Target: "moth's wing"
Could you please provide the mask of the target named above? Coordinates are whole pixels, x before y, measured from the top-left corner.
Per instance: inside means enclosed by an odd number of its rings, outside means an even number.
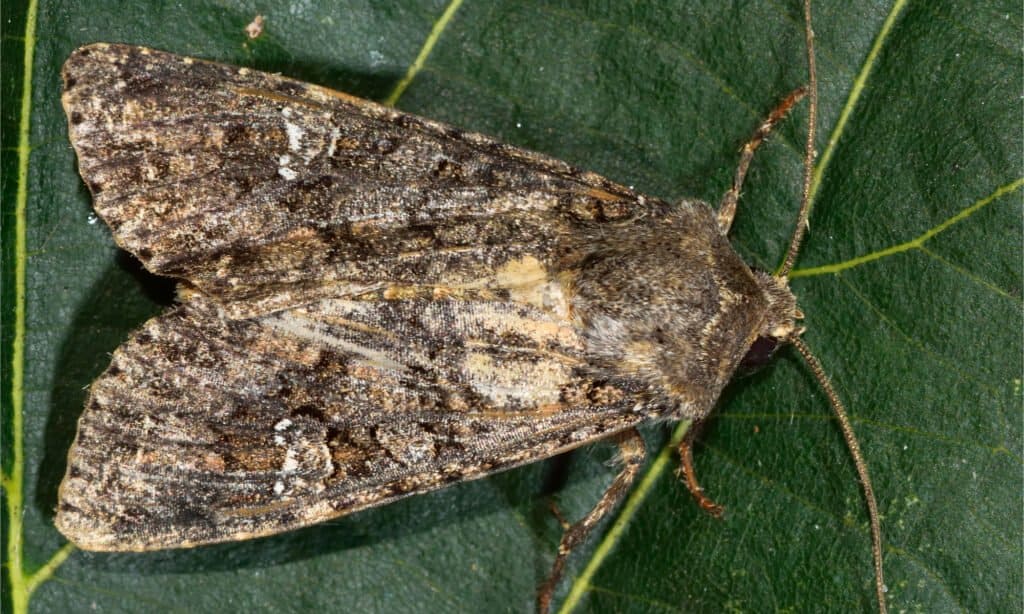
[[[110,368],[93,384],[60,492],[56,526],[81,548],[100,550],[142,550],[187,546],[273,534],[542,458],[636,424],[648,409],[631,383],[600,377],[581,362],[582,342],[573,326],[539,308],[512,301],[425,300],[355,301],[331,299],[249,320],[223,319],[218,306],[199,298],[149,321],[115,352]]]
[[[278,76],[125,45],[95,44],[76,50],[65,63],[63,101],[82,176],[94,195],[96,212],[109,224],[119,245],[136,255],[152,272],[182,278],[226,306],[234,317],[246,317],[299,304],[312,296],[349,296],[391,284],[471,285],[506,264],[530,256],[549,269],[568,255],[586,225],[666,212],[669,206],[591,173],[582,172],[564,163],[363,100]]]

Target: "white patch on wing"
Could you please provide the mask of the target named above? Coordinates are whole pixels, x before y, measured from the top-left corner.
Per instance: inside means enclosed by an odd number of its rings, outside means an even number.
[[[287,474],[294,472],[299,468],[299,463],[297,451],[294,449],[288,449],[286,452],[286,457],[282,467],[282,472]]]
[[[288,333],[301,339],[305,339],[336,350],[362,358],[367,365],[378,368],[396,371],[406,371],[405,365],[393,359],[381,350],[364,346],[341,338],[326,331],[319,327],[316,322],[297,316],[291,312],[282,312],[264,318],[263,323],[277,330]]]
[[[466,354],[463,364],[463,373],[474,391],[488,399],[496,406],[507,406],[511,405],[532,407],[559,403],[562,388],[572,382],[571,369],[561,361],[546,359],[517,360],[507,357],[498,363],[490,354],[471,352]]]
[[[305,130],[297,124],[287,121],[285,121],[285,128],[289,144],[289,150],[295,153],[299,153],[302,148],[302,141],[305,135]]]
[[[337,146],[337,142],[340,137],[340,132],[337,127],[332,127],[330,134],[330,142],[328,147],[327,156],[329,158],[333,157]]]
[[[278,172],[282,177],[289,181],[294,180],[297,176],[296,172],[288,166],[291,161],[291,157],[287,155],[280,156],[278,161],[279,165]]]

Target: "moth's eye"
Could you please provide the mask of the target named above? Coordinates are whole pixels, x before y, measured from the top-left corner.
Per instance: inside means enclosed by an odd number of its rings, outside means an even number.
[[[743,373],[748,374],[758,370],[769,362],[779,345],[779,340],[774,337],[768,336],[762,336],[755,340],[740,363],[739,368]]]

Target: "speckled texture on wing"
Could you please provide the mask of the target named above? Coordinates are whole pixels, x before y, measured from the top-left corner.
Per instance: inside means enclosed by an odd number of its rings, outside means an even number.
[[[139,550],[193,545],[280,532],[533,460],[613,434],[647,419],[705,418],[741,359],[757,336],[792,329],[796,304],[784,281],[753,273],[732,249],[708,206],[692,200],[672,206],[561,162],[325,89],[273,75],[122,45],[96,44],[75,51],[64,67],[64,103],[82,174],[116,240],[155,273],[182,278],[181,305],[148,323],[121,347],[91,390],[61,490],[57,524],[82,548]]]
[[[138,257],[153,272],[185,279],[205,294],[219,298],[235,316],[247,316],[302,303],[312,297],[360,291],[380,282],[455,284],[482,277],[505,261],[531,254],[544,260],[555,258],[560,235],[574,235],[581,224],[668,210],[664,202],[641,197],[620,185],[552,159],[367,101],[275,75],[125,45],[95,44],[76,50],[65,64],[63,100],[81,173],[94,196],[96,212],[111,226],[118,244]]]
[[[144,550],[195,545],[277,533],[548,456],[642,421],[645,410],[629,381],[597,380],[583,368],[581,339],[573,329],[525,305],[507,302],[414,300],[381,302],[328,300],[252,320],[228,320],[218,316],[216,307],[199,299],[149,321],[117,350],[107,371],[92,386],[60,492],[57,526],[78,545],[93,550]]]

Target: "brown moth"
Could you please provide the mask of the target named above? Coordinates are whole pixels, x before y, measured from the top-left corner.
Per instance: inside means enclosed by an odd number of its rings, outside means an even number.
[[[645,457],[636,426],[649,420],[704,420],[745,355],[764,344],[795,343],[841,413],[841,406],[800,337],[800,313],[786,279],[805,223],[806,205],[784,271],[775,276],[750,270],[726,239],[743,178],[755,148],[804,91],[795,92],[772,113],[744,149],[735,183],[717,212],[699,200],[670,204],[556,160],[334,91],[274,75],[131,46],[99,43],[75,50],[64,66],[64,104],[82,175],[116,241],[154,273],[179,279],[179,304],[143,325],[115,352],[109,367],[92,385],[60,490],[56,526],[75,544],[89,550],[139,551],[187,547],[279,533],[558,454],[602,438],[614,437],[622,450],[623,470],[591,513],[567,530],[539,603],[546,610],[568,554],[627,491]],[[877,516],[867,474],[845,417],[840,417],[870,502],[880,606],[884,610]],[[706,509],[717,510],[696,485],[687,440],[681,448],[687,485]]]

